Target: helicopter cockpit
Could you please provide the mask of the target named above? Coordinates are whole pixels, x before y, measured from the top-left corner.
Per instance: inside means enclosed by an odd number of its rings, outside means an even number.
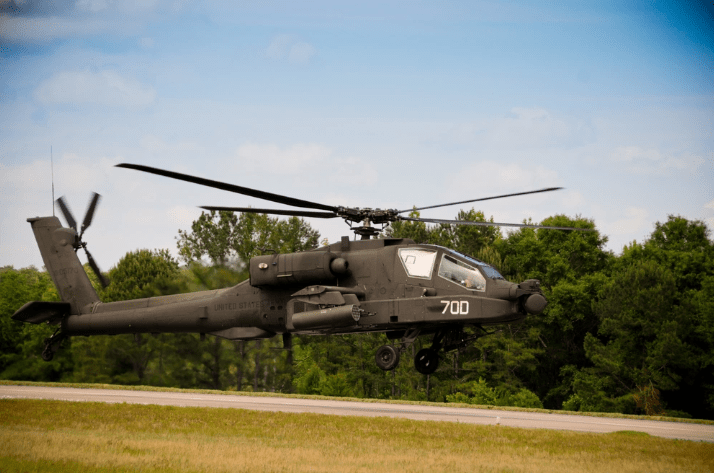
[[[432,273],[439,250],[443,252],[439,263],[438,276],[468,289],[482,292],[486,290],[486,278],[495,279],[505,279],[494,267],[476,259],[444,247],[433,246],[429,248],[403,248],[399,250],[400,259],[408,275],[414,278],[431,279]]]

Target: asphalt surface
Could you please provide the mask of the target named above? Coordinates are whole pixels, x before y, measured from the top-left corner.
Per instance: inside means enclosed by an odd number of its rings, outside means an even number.
[[[347,401],[320,400],[234,395],[92,389],[28,386],[0,386],[0,399],[26,398],[72,401],[166,405],[182,407],[203,407],[247,409],[252,410],[376,417],[382,416],[427,421],[441,421],[526,428],[537,428],[599,433],[622,431],[638,431],[666,438],[714,442],[714,425],[706,425],[648,420],[581,416],[575,415],[537,413],[484,409]]]

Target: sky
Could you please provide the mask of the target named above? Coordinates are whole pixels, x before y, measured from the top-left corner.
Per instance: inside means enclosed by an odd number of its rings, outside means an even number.
[[[404,209],[557,186],[561,191],[477,203],[473,206],[498,222],[539,221],[557,214],[591,219],[608,240],[607,248],[617,254],[632,241],[643,242],[670,214],[703,221],[714,230],[714,1],[501,2],[497,1],[344,1],[100,0],[0,0],[0,266],[44,266],[26,218],[52,215],[52,181],[56,198],[64,195],[77,220],[82,219],[92,191],[103,195],[93,223],[83,238],[103,270],[113,267],[129,250],[166,248],[176,255],[176,236],[200,216],[200,205],[281,208],[278,204],[113,166],[119,163],[143,164],[329,205]],[[351,232],[342,219],[308,221],[330,243]],[[422,217],[454,219],[461,206],[424,210]]]

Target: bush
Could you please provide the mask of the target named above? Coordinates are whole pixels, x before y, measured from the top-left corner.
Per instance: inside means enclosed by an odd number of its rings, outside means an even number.
[[[505,388],[500,388],[496,389],[489,387],[483,379],[479,377],[479,380],[470,382],[460,386],[460,391],[446,396],[446,402],[475,404],[480,405],[509,406],[528,408],[543,408],[543,404],[535,393],[525,388],[523,388],[514,393],[509,391]]]

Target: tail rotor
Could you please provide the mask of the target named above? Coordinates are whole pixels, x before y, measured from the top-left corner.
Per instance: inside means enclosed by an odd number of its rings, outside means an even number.
[[[65,201],[64,197],[57,198],[56,202],[67,223],[75,232],[75,240],[73,244],[75,252],[81,247],[84,251],[87,257],[88,263],[104,288],[109,285],[109,281],[101,272],[96,262],[87,248],[87,244],[82,239],[84,233],[91,224],[96,208],[101,198],[100,194],[93,192],[80,229],[77,235],[78,230],[76,221],[69,207]]]

